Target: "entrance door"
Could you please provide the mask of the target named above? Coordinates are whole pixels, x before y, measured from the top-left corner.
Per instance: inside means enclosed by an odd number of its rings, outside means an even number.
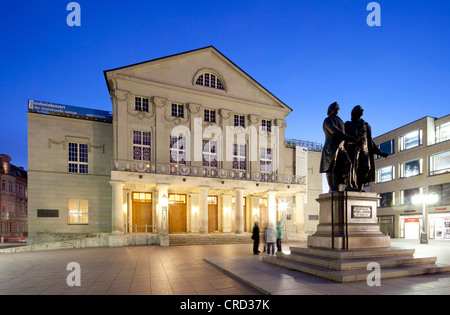
[[[169,233],[174,233],[187,232],[187,220],[186,199],[186,195],[178,194],[169,194]]]
[[[147,232],[149,233],[153,231],[152,201],[152,197],[151,193],[133,193],[132,208],[132,224],[131,228],[132,232],[143,233]]]
[[[219,228],[218,227],[218,197],[216,196],[208,196],[208,231],[211,232],[218,232]]]

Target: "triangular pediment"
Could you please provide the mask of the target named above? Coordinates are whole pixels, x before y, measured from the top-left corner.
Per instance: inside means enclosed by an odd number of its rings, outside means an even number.
[[[111,70],[105,71],[105,76],[108,81],[113,77],[119,78],[166,85],[176,89],[188,89],[193,92],[214,94],[216,96],[220,96],[244,100],[278,108],[288,113],[292,110],[285,104],[261,85],[254,79],[216,49],[212,46],[207,47],[183,53],[136,64]],[[196,78],[203,73],[214,73],[223,83],[223,89],[202,86],[196,85]]]

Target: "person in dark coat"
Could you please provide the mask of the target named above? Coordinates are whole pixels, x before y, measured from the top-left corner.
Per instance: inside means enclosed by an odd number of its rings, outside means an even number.
[[[338,104],[335,102],[328,107],[327,115],[329,116],[323,121],[323,129],[325,136],[325,141],[322,153],[320,165],[320,172],[326,174],[330,192],[339,191],[344,191],[344,185],[348,184],[351,162],[345,147],[345,142],[354,139],[345,133],[345,127],[344,123],[338,115],[340,108]]]
[[[260,237],[260,233],[259,229],[258,222],[255,222],[253,229],[252,238],[254,242],[253,245],[253,254],[257,255],[260,253],[259,249]]]
[[[356,105],[351,112],[351,121],[347,121],[345,124],[345,132],[351,136],[355,137],[355,140],[346,144],[349,156],[352,163],[350,171],[349,186],[348,190],[363,191],[363,186],[375,180],[375,170],[374,155],[376,154],[385,158],[389,155],[383,152],[377,147],[372,138],[371,129],[370,125],[361,118],[364,111],[360,105]]]

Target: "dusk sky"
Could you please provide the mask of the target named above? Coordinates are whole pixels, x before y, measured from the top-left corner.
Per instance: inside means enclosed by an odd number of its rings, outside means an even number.
[[[113,111],[104,77],[103,71],[212,45],[287,105],[294,110],[287,118],[286,137],[324,143],[322,123],[326,115],[328,105],[336,100],[341,106],[340,117],[345,121],[350,119],[351,108],[359,104],[366,110],[363,117],[372,127],[373,136],[377,136],[426,116],[442,117],[450,113],[450,0],[403,0],[377,1],[381,8],[381,26],[368,26],[367,21],[369,0],[221,1],[117,1],[81,0],[81,26],[68,26],[66,19],[70,12],[65,9],[70,0],[49,0],[45,1],[3,1],[0,10],[0,32],[2,45],[0,51],[0,153],[11,155],[13,164],[28,168],[27,145],[27,103],[29,99]]]

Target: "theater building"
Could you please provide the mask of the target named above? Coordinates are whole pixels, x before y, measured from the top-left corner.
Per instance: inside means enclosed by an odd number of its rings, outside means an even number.
[[[318,169],[321,145],[285,141],[286,117],[292,110],[212,46],[200,49],[107,71],[104,74],[112,105],[112,116],[105,112],[35,101],[29,101],[28,120],[29,152],[29,214],[31,238],[46,234],[66,236],[75,234],[110,233],[117,235],[144,233],[159,235],[161,241],[166,235],[189,234],[207,235],[214,233],[229,235],[251,232],[254,222],[259,221],[261,226],[281,220],[289,238],[302,238],[317,225],[318,208],[315,198],[321,191],[321,175]]]
[[[379,220],[382,231],[392,237],[411,239],[419,239],[424,223],[429,239],[450,239],[450,114],[441,118],[425,117],[406,125],[374,138],[375,143],[380,147],[382,151],[391,154],[387,159],[379,158],[375,160],[376,170],[376,179],[369,189],[378,193],[380,197],[378,212]],[[437,198],[434,202],[425,204],[425,214],[423,210],[423,203],[414,204],[414,196],[434,194]]]

